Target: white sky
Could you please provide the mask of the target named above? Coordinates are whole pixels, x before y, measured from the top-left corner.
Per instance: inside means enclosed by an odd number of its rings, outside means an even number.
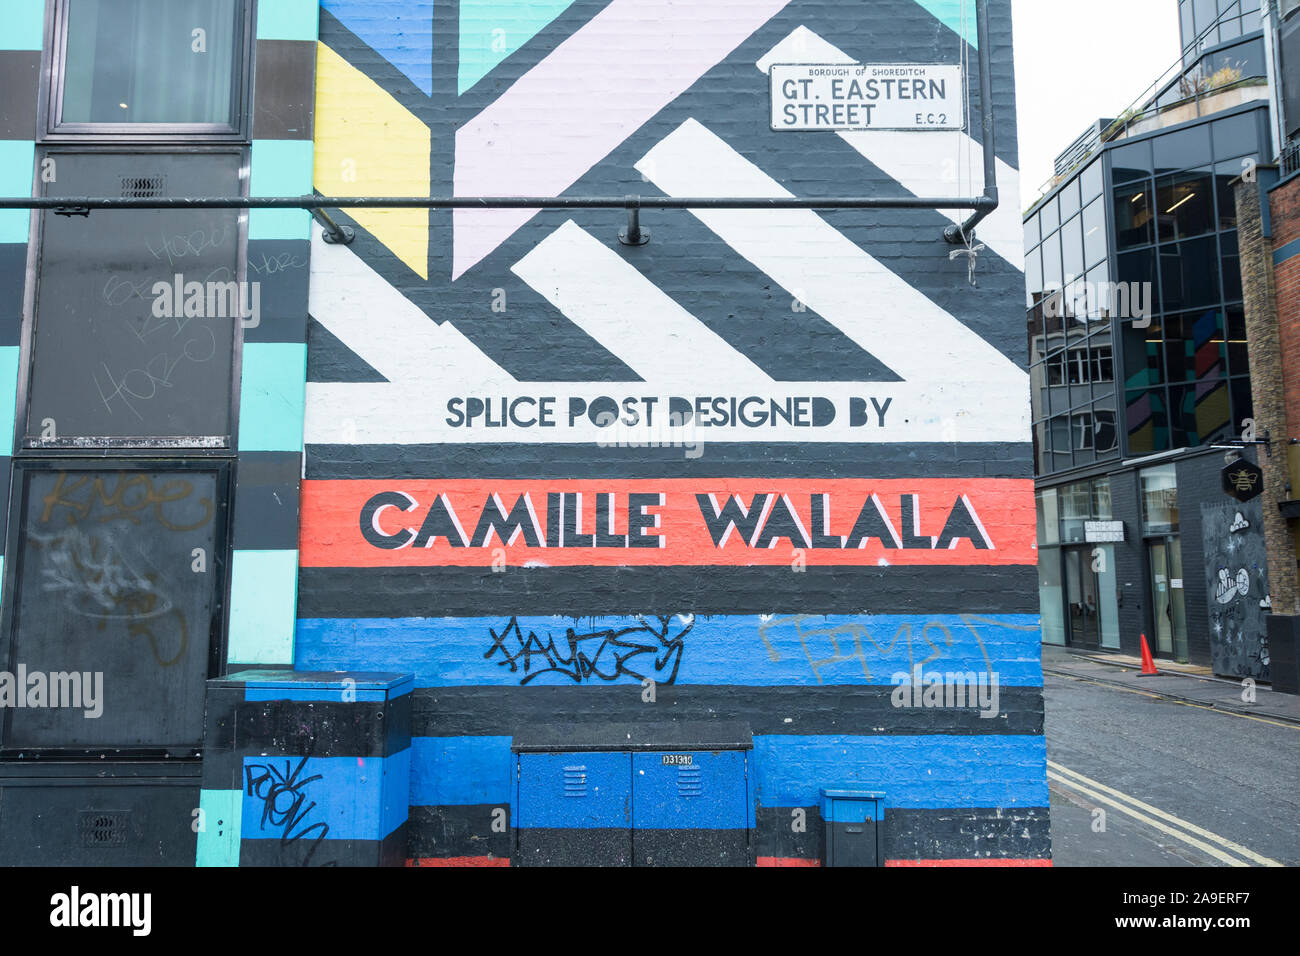
[[[1012,0],[1021,174],[1021,211],[1039,196],[1039,189],[1054,174],[1054,158],[1098,118],[1118,115],[1180,57],[1177,0]]]

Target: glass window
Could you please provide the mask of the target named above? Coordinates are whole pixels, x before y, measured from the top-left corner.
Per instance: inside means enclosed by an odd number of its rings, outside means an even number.
[[[1229,160],[1216,165],[1216,186],[1218,221],[1218,229],[1237,229],[1237,216],[1235,198],[1235,188],[1232,184],[1244,171],[1242,164],[1245,160]]]
[[[1215,0],[1193,0],[1196,36],[1203,36],[1201,46],[1212,45],[1216,40],[1216,33],[1212,27],[1218,16]],[[1188,43],[1193,39],[1188,37]]]
[[[1109,284],[1108,263],[1104,262],[1089,271],[1087,278],[1089,286],[1089,303],[1088,314],[1089,324],[1095,327],[1109,327],[1109,317],[1113,314],[1114,305],[1111,301],[1111,290]]]
[[[1231,431],[1230,393],[1226,379],[1210,379],[1187,385],[1170,386],[1170,404],[1171,440],[1174,447],[1195,447],[1228,438]]]
[[[1041,615],[1042,642],[1049,645],[1066,646],[1066,631],[1064,611],[1064,592],[1062,580],[1060,549],[1056,548],[1040,550],[1038,558],[1039,591]]]
[[[1139,142],[1114,148],[1111,152],[1112,172],[1113,181],[1118,184],[1148,177],[1152,171],[1152,157],[1150,140],[1144,140]]]
[[[1049,291],[1055,291],[1063,286],[1063,279],[1061,257],[1061,237],[1059,232],[1055,232],[1042,243],[1042,255],[1043,281],[1045,289]]]
[[[1082,218],[1082,225],[1084,244],[1084,259],[1087,266],[1092,267],[1106,258],[1107,250],[1107,241],[1104,203],[1098,199],[1085,208]]]
[[[1227,349],[1229,373],[1234,376],[1249,375],[1250,371],[1246,334],[1244,312],[1241,306],[1230,306],[1226,309],[1227,319]]]
[[[1062,261],[1065,281],[1069,282],[1074,279],[1082,277],[1085,271],[1081,220],[1081,216],[1076,216],[1061,227],[1060,234]]]
[[[1112,401],[1094,406],[1095,431],[1095,449],[1098,456],[1104,455],[1116,452],[1118,448],[1118,436],[1116,426],[1116,415]],[[1102,517],[1110,518],[1109,509]]]
[[[1024,222],[1024,241],[1026,249],[1031,249],[1038,244],[1041,238],[1039,230],[1039,218],[1037,214],[1032,214]]]
[[[1208,172],[1195,171],[1162,178],[1157,184],[1157,201],[1159,232],[1159,240],[1163,242],[1199,236],[1214,230],[1216,217],[1212,182]]]
[[[1142,503],[1142,522],[1144,534],[1156,534],[1177,533],[1179,529],[1179,516],[1176,471],[1174,464],[1168,464],[1145,469],[1140,472],[1140,483]]]
[[[1189,382],[1224,375],[1226,354],[1223,338],[1222,315],[1217,308],[1203,312],[1178,314],[1164,318],[1165,349],[1166,369],[1169,382]]]
[[[1171,311],[1188,309],[1218,303],[1220,298],[1218,243],[1214,236],[1161,247],[1160,262],[1162,301],[1164,309]]]
[[[244,0],[67,0],[67,37],[63,60],[60,124],[198,124],[234,127],[236,112],[236,63],[243,60],[242,16]]]
[[[1085,205],[1101,196],[1103,191],[1103,168],[1101,160],[1096,160],[1087,167],[1080,176],[1081,199]]]
[[[1060,222],[1059,207],[1057,197],[1053,196],[1043,204],[1040,210],[1041,230],[1044,237],[1059,228]]]
[[[1220,234],[1220,243],[1222,263],[1223,285],[1223,297],[1226,302],[1243,300],[1243,292],[1237,232],[1232,231]]]
[[[1061,221],[1064,222],[1077,213],[1080,207],[1080,191],[1079,180],[1075,178],[1063,186],[1058,195],[1059,211]]]
[[[1152,191],[1147,181],[1144,180],[1116,190],[1114,200],[1117,249],[1124,249],[1149,244],[1154,241],[1154,209]]]
[[[1093,336],[1090,342],[1090,378],[1095,383],[1112,383],[1114,378],[1113,348],[1109,341],[1101,342],[1108,336]]]
[[[1128,453],[1134,456],[1169,450],[1168,417],[1162,388],[1142,391],[1129,392],[1126,401],[1126,414],[1128,437]]]
[[[1043,293],[1042,259],[1041,252],[1037,247],[1026,254],[1025,270],[1026,286],[1026,308],[1031,308],[1042,301]]]
[[[1056,489],[1048,489],[1038,493],[1036,497],[1038,524],[1038,542],[1040,546],[1049,546],[1058,544],[1060,540],[1058,514],[1058,495]]]
[[[1153,317],[1150,327],[1143,329],[1128,324],[1124,325],[1123,354],[1125,369],[1125,385],[1130,388],[1164,384],[1162,321],[1161,317]]]
[[[1254,418],[1251,382],[1249,378],[1233,378],[1230,383],[1230,388],[1233,411],[1233,422],[1236,429],[1243,429],[1245,420]]]

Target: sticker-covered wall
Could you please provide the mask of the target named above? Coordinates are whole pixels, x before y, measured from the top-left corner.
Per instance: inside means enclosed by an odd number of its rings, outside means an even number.
[[[823,790],[875,793],[880,862],[1044,864],[1050,860],[1026,376],[1017,315],[1023,290],[1009,0],[990,2],[1000,209],[980,226],[973,272],[942,238],[961,210],[674,210],[643,213],[648,245],[621,244],[624,210],[365,210],[342,216],[358,233],[351,247],[312,241],[296,670],[412,673],[408,857],[425,866],[566,860],[656,862],[655,840],[716,848],[716,861],[814,865],[823,858]],[[322,0],[316,81],[315,188],[325,195],[795,197],[977,195],[983,190],[974,0],[586,0],[503,3],[480,0]],[[875,106],[934,127],[926,132],[861,128]]]

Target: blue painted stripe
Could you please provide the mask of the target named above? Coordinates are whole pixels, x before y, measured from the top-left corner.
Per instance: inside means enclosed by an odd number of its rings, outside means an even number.
[[[314,143],[309,140],[254,140],[251,151],[250,195],[256,197],[303,196],[313,193],[314,161]],[[250,211],[249,240],[310,240],[311,215],[307,211],[290,209],[256,209]]]
[[[273,0],[259,4],[255,39],[264,40],[285,40],[316,41],[318,34],[318,0]]]
[[[35,146],[34,141],[0,140],[0,195],[11,197],[26,197],[32,195],[33,177],[35,157]],[[0,243],[27,243],[29,238],[30,211],[22,209],[12,210],[0,210]]]
[[[405,793],[395,790],[389,776],[405,782],[410,772],[410,750],[405,750],[386,758],[338,757],[307,758],[270,756],[245,757],[244,764],[241,834],[242,840],[277,840],[301,837],[314,840],[322,834],[326,840],[381,840],[408,819]],[[401,799],[392,798],[399,792]]]
[[[1295,239],[1275,249],[1273,253],[1273,261],[1275,266],[1281,265],[1284,262],[1300,254],[1300,239]]]
[[[305,407],[306,345],[293,343],[246,343],[243,350],[239,439],[239,451],[283,451],[294,452],[302,450]]]
[[[318,689],[254,686],[246,688],[245,701],[276,701],[283,700],[305,702],[347,703],[356,702],[383,702],[389,698],[384,690],[369,690],[358,688],[349,689],[342,686],[335,686],[329,689]]]
[[[237,867],[239,862],[242,790],[218,790],[202,789],[200,793],[200,808],[202,816],[202,824],[197,836],[196,867]]]
[[[382,5],[370,0],[320,0],[321,5],[358,37],[408,78],[426,95],[433,95],[433,22],[434,0],[386,0]],[[516,12],[510,10],[511,21],[502,22],[508,27]]]
[[[3,24],[0,28],[0,50],[41,50],[43,46],[45,13],[46,0],[6,0],[4,7]]]
[[[878,737],[836,735],[828,736],[755,736],[754,762],[759,805],[767,807],[810,806],[819,804],[821,789],[862,789],[885,792],[885,808],[916,809],[942,809],[966,807],[1039,807],[1048,805],[1045,738],[1041,736],[944,736]]]
[[[675,683],[689,685],[807,686],[828,685],[889,685],[924,661],[924,672],[996,673],[1001,686],[1042,686],[1040,621],[1037,615],[867,615],[861,616],[736,616],[707,618],[673,617],[665,624],[657,618],[613,617],[576,620],[556,617],[519,618],[516,629],[508,618],[305,619],[297,621],[296,670],[371,670],[413,672],[418,687],[515,685],[528,676],[530,685],[574,685],[574,644],[596,670],[616,675],[621,668],[666,682],[677,668]],[[640,685],[640,678],[622,672],[616,682]]]
[[[290,665],[293,658],[294,624],[298,563],[298,551],[257,551],[235,550],[232,555],[232,571],[228,649],[228,661],[246,664]]]
[[[886,808],[925,809],[954,809],[976,807],[1047,807],[1045,742],[1042,736],[918,736],[900,737],[830,735],[824,736],[755,736],[753,757],[757,803],[764,807],[818,806],[822,789],[866,789],[886,792]],[[511,801],[513,757],[509,737],[414,738],[412,740],[411,806],[507,805]]]
[[[469,806],[495,803],[503,807],[510,804],[513,757],[510,750],[512,737],[477,737],[411,738],[410,806]]]
[[[16,394],[20,360],[20,347],[16,346],[0,347],[0,454],[8,455],[13,448],[16,414]]]

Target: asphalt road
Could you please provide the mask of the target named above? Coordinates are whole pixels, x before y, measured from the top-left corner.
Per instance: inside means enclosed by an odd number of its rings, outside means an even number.
[[[1165,866],[1300,865],[1300,725],[1228,714],[1103,685],[1047,675],[1045,682],[1046,733],[1051,794],[1053,855],[1056,866]]]

